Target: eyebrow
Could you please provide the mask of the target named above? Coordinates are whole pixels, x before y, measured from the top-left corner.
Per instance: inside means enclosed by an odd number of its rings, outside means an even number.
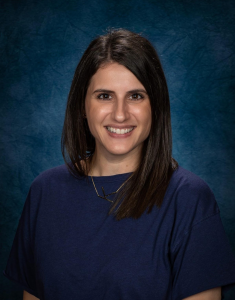
[[[110,90],[104,89],[98,89],[94,91],[93,94],[97,92],[111,93],[115,93],[115,92]],[[136,89],[132,90],[126,92],[128,93],[136,93],[141,92],[147,94],[147,92],[143,89]]]

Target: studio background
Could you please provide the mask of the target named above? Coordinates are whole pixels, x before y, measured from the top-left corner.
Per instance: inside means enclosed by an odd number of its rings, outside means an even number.
[[[63,163],[60,147],[60,139],[63,123],[66,102],[76,65],[90,42],[96,36],[105,33],[106,28],[125,28],[142,34],[150,40],[157,50],[163,65],[168,83],[171,103],[173,138],[173,155],[181,166],[197,174],[207,182],[216,196],[225,230],[235,254],[235,155],[234,120],[235,110],[234,87],[235,80],[234,76],[235,60],[234,54],[235,4],[233,0],[194,1],[182,0],[102,0],[98,1],[64,0],[1,0],[0,22],[1,28],[1,64],[0,73],[1,81],[0,98],[1,112],[0,130],[1,176],[0,185],[1,209],[0,222],[1,226],[0,247],[1,254],[0,267],[1,273],[5,267],[16,229],[26,196],[33,179],[42,171]],[[22,292],[11,281],[0,275],[0,299],[13,300],[22,299]],[[235,288],[226,295],[226,300],[235,299]]]

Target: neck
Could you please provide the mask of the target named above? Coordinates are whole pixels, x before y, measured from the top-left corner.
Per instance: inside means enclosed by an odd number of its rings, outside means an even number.
[[[95,151],[95,152],[92,158],[90,171],[88,175],[97,176],[110,176],[118,174],[122,174],[131,172],[135,171],[138,166],[139,159],[139,155],[136,154],[138,153],[130,153],[127,155],[105,155],[105,156],[100,154]]]

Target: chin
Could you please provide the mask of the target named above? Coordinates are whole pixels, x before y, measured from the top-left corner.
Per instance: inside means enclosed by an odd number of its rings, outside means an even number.
[[[125,155],[131,152],[133,152],[131,151],[135,149],[130,148],[126,149],[120,148],[122,149],[118,148],[115,148],[117,149],[107,149],[108,152],[113,155]]]
[[[110,154],[115,155],[124,155],[129,153],[131,151],[120,151],[122,150],[118,151],[119,150],[115,151],[108,151]]]

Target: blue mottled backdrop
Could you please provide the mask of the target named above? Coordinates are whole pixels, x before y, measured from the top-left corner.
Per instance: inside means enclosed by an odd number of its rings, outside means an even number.
[[[0,66],[1,86],[0,93],[1,115],[0,133],[1,143],[0,149],[1,155],[1,204],[1,232],[0,243],[1,259],[0,270],[4,269],[24,202],[31,182],[41,171],[63,163],[60,148],[60,139],[67,96],[75,68],[81,56],[91,40],[98,35],[103,33],[107,27],[121,27],[141,33],[153,43],[160,55],[169,85],[172,113],[174,156],[183,167],[192,171],[206,180],[216,195],[225,229],[235,253],[235,155],[234,120],[235,110],[234,87],[235,80],[234,73],[235,65],[234,46],[235,18],[235,2],[231,0],[201,0],[196,1],[184,0],[86,0],[0,0],[1,45]],[[2,275],[0,281],[1,299],[21,299],[22,292]],[[226,300],[235,299],[235,289],[226,295]]]

